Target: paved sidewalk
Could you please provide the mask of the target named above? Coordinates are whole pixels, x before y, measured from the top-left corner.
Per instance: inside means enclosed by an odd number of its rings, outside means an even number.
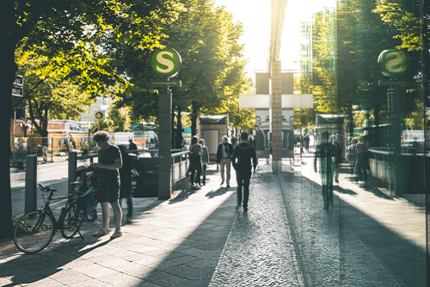
[[[276,179],[269,170],[260,170],[253,178],[248,215],[235,211],[236,199],[236,184],[233,179],[231,188],[219,187],[220,178],[215,165],[209,167],[207,185],[197,191],[186,189],[172,200],[162,201],[152,198],[147,199],[135,198],[135,218],[133,223],[122,226],[123,236],[111,241],[108,236],[96,238],[91,236],[101,225],[101,213],[95,222],[84,222],[82,230],[85,241],[78,238],[66,240],[58,233],[46,250],[34,255],[24,255],[16,250],[12,242],[0,242],[0,286],[182,286],[186,287],[221,286],[300,286],[298,267],[288,227],[285,220],[279,187],[276,183]],[[218,279],[223,279],[222,284],[218,284]],[[124,218],[127,208],[123,208]],[[231,178],[235,178],[234,169]]]
[[[276,176],[271,171],[267,163],[260,164],[258,172],[251,177],[249,209],[247,213],[240,209],[234,223],[227,243],[211,282],[210,287],[226,286],[304,286],[286,217],[280,188]]]
[[[208,184],[199,191],[186,190],[173,200],[163,201],[155,199],[136,199],[135,218],[133,223],[122,226],[123,236],[111,241],[108,236],[95,238],[91,235],[101,226],[100,213],[98,219],[92,223],[85,221],[82,229],[85,240],[82,241],[79,237],[69,241],[61,238],[59,233],[54,237],[54,241],[43,251],[34,255],[25,255],[16,251],[12,242],[0,242],[0,286],[152,286],[207,286],[212,276],[236,215],[234,189],[219,188],[218,176],[209,176]],[[127,209],[123,208],[124,216]]]
[[[328,211],[324,210],[319,175],[313,172],[313,158],[305,159],[301,167],[284,164],[281,178],[283,191],[296,242],[298,248],[305,279],[309,286],[391,286],[426,286],[425,270],[426,266],[425,247],[425,210],[401,198],[391,197],[381,192],[378,182],[364,189],[349,181],[347,174],[340,174],[340,184],[334,187],[334,208]]]

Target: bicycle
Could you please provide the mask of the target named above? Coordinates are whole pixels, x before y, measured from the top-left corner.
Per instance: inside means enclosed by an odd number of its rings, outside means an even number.
[[[77,209],[77,204],[70,204],[67,208],[63,208],[58,220],[57,221],[49,205],[52,200],[58,200],[70,197],[61,197],[53,198],[53,193],[57,190],[50,187],[39,184],[39,186],[43,192],[49,192],[48,198],[46,199],[45,204],[41,209],[35,210],[23,215],[17,222],[15,225],[13,233],[13,239],[15,244],[18,249],[26,253],[35,253],[40,251],[48,246],[58,229],[61,228],[62,234],[65,238],[70,238],[78,232],[83,240],[82,234],[78,231],[84,219],[84,212]]]

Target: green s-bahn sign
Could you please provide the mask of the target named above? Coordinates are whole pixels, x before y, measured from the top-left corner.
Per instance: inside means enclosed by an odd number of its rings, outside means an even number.
[[[378,60],[381,69],[381,73],[385,76],[389,77],[393,77],[398,76],[404,73],[408,68],[408,59],[405,51],[401,50],[391,49],[387,49],[389,50],[385,50],[379,55]]]
[[[152,68],[157,75],[162,76],[169,78],[176,76],[179,71],[181,67],[182,61],[181,57],[177,51],[173,49],[169,48],[165,48],[157,51],[153,54],[151,60],[151,64]]]

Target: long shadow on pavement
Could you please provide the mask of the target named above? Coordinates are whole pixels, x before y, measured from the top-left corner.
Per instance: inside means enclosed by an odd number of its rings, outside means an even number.
[[[426,286],[426,256],[424,248],[395,231],[388,223],[379,221],[337,196],[334,197],[334,209],[327,211],[323,210],[323,202],[321,194],[322,185],[298,172],[283,171],[281,178],[283,191],[289,215],[301,255],[305,275],[314,286]],[[421,242],[425,235],[425,225],[417,225],[416,218],[410,218],[402,215],[402,210],[385,208],[380,211],[386,215],[398,218],[397,225],[409,228],[407,232],[411,233],[410,225],[415,224],[416,229],[412,232]],[[388,200],[392,205],[393,198],[381,196],[371,190],[379,199],[375,197],[376,202],[367,204],[369,208],[378,208],[377,201]],[[343,194],[351,195],[351,190],[343,189],[336,185],[334,189]],[[353,202],[355,197],[348,199]]]
[[[71,266],[71,263],[76,264],[82,263],[82,267],[87,266],[90,261],[83,261],[87,254],[107,244],[111,240],[107,240],[98,242],[98,239],[93,238],[91,232],[87,231],[82,233],[86,240],[82,240],[78,237],[68,242],[53,242],[44,250],[36,254],[17,254],[10,257],[5,257],[0,259],[0,286],[15,286],[19,284],[29,284],[34,283],[43,284],[47,286],[51,284],[60,282],[66,285],[72,284],[76,282],[83,281],[91,278],[76,271],[69,269],[65,272],[63,268]],[[7,278],[12,283],[5,283],[4,278]],[[87,245],[91,242],[91,246]]]

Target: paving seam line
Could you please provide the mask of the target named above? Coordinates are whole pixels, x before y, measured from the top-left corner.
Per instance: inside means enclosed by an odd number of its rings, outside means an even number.
[[[290,220],[291,216],[289,213],[286,202],[285,195],[283,191],[283,187],[279,172],[277,175],[278,183],[280,187],[280,191],[283,201],[284,211],[284,215],[286,219],[286,225],[288,225],[288,230],[289,228],[293,241],[293,245],[296,255],[297,259],[299,263],[298,266],[294,266],[299,269],[298,271],[299,279],[303,284],[303,286],[310,287],[314,286],[313,282],[309,275],[305,274],[304,261],[303,263],[302,258],[294,230],[292,226],[292,221]]]
[[[224,254],[231,235],[239,213],[237,209],[237,211],[232,224],[230,230],[223,248],[222,252],[219,257],[217,265],[214,271],[208,286],[211,286],[211,282],[213,281],[215,276],[218,272],[219,266],[220,268],[221,258],[222,258]]]

